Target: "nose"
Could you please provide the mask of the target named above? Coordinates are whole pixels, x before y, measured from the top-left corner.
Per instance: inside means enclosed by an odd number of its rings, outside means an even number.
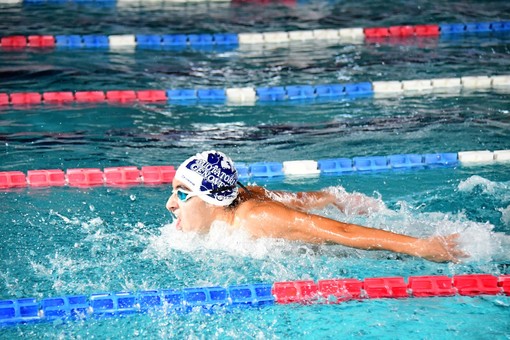
[[[178,207],[175,195],[173,192],[168,199],[166,205],[167,210],[168,210],[171,212],[175,211]]]

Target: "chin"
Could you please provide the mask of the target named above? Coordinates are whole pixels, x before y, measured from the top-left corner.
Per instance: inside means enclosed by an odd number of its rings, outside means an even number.
[[[191,226],[189,226],[185,225],[187,226],[182,226],[181,231],[188,233],[190,232],[199,233],[201,233],[197,229]]]

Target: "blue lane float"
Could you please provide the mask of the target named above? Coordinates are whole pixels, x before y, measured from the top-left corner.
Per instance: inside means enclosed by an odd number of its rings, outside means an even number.
[[[197,91],[197,97],[199,100],[206,101],[225,102],[226,100],[226,91],[223,89],[200,89],[198,90]]]
[[[322,159],[318,161],[318,168],[322,174],[334,174],[345,173],[355,171],[353,167],[353,163],[352,159],[348,158],[338,158],[334,159]]]
[[[193,89],[176,89],[174,90],[168,90],[166,91],[169,102],[178,101],[183,101],[196,100],[198,99],[197,95],[197,91]]]
[[[423,167],[425,164],[425,159],[423,155],[411,154],[405,154],[403,155],[392,155],[388,156],[388,164],[391,164],[392,168],[396,169],[401,168]]]
[[[249,173],[251,177],[279,177],[284,176],[283,168],[283,164],[278,162],[258,162],[250,165],[249,168]]]
[[[82,37],[83,45],[83,47],[90,48],[108,48],[110,45],[108,36],[104,35],[86,35]]]
[[[159,311],[165,314],[199,312],[211,313],[218,308],[228,309],[233,308],[260,307],[273,305],[275,301],[272,291],[272,284],[257,283],[255,284],[235,285],[227,287],[202,287],[194,288],[153,290],[133,292],[118,292],[94,293],[89,296],[83,295],[66,296],[42,299],[39,303],[35,298],[0,300],[0,326],[6,326],[20,324],[26,324],[57,320],[77,320],[91,318],[119,317],[152,311]]]
[[[353,165],[356,170],[361,171],[374,171],[385,170],[390,169],[390,164],[389,166],[387,157],[383,156],[372,156],[370,157],[357,157],[353,158]]]

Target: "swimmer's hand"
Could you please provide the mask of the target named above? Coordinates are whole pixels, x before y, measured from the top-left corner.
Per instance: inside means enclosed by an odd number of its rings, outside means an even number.
[[[416,255],[434,262],[448,262],[459,263],[461,259],[469,257],[469,255],[462,251],[459,247],[458,241],[459,233],[446,236],[435,236],[424,239],[419,239],[416,243]]]

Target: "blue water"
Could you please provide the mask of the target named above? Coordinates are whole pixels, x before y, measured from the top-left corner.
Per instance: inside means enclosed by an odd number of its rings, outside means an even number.
[[[509,163],[306,178],[249,181],[269,188],[293,191],[340,187],[379,198],[389,209],[369,216],[346,215],[329,208],[317,213],[337,219],[418,236],[462,232],[462,245],[473,257],[460,264],[438,264],[398,254],[360,251],[337,246],[314,246],[277,240],[251,240],[242,233],[230,234],[218,226],[211,235],[202,237],[178,232],[164,206],[171,189],[166,186],[71,188],[26,188],[0,192],[0,299],[31,297],[37,298],[110,291],[192,287],[342,277],[362,278],[383,276],[452,275],[469,273],[510,274],[510,167]],[[463,92],[455,94],[434,94],[378,99],[373,98],[328,102],[271,103],[246,106],[215,104],[38,105],[27,107],[0,107],[0,171],[33,169],[171,164],[176,165],[197,151],[214,148],[224,151],[240,162],[277,161],[377,155],[510,149],[509,93],[488,91]],[[227,50],[136,50],[131,52],[102,50],[0,50],[0,92],[72,90],[270,86],[506,74],[510,68],[509,35],[472,35],[449,39],[416,39],[347,45],[328,42],[298,43]],[[0,329],[0,337],[79,338],[85,337],[114,338],[330,338],[363,336],[369,338],[510,338],[510,299],[504,296],[467,298],[458,296],[449,298],[350,301],[339,305],[289,305],[214,314],[162,315],[31,325]],[[1,34],[142,34],[267,31],[340,27],[356,27],[510,20],[508,1],[431,3],[426,1],[328,2],[314,1],[295,5],[173,4],[133,5],[123,7],[80,4],[0,5]]]

